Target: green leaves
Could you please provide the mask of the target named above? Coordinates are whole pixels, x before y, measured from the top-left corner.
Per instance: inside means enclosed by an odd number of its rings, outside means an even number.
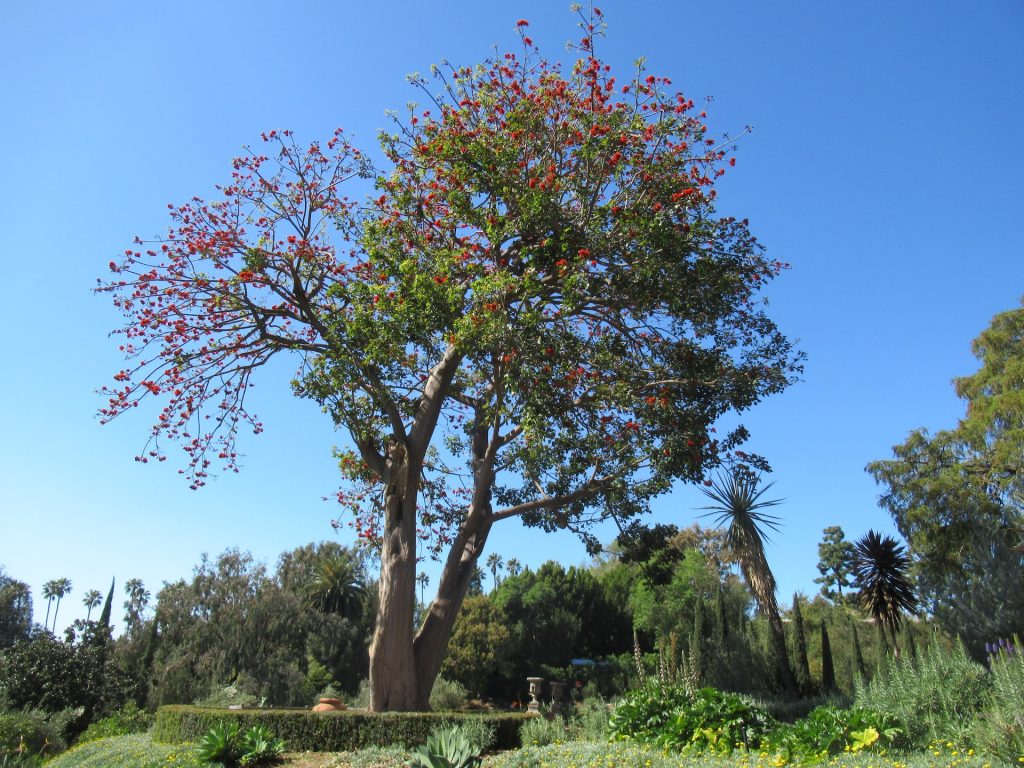
[[[472,743],[459,726],[436,730],[429,735],[426,743],[417,747],[406,765],[410,768],[476,768],[481,764],[480,749]]]
[[[226,721],[211,728],[203,737],[197,748],[200,758],[207,762],[219,762],[231,766],[257,766],[271,763],[277,760],[285,750],[285,743],[280,739],[276,739],[266,726],[256,725],[241,732],[236,722]]]

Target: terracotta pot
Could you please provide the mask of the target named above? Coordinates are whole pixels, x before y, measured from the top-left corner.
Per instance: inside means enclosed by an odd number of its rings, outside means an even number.
[[[320,698],[318,704],[313,707],[311,711],[315,712],[342,711],[346,709],[346,705],[338,698]]]

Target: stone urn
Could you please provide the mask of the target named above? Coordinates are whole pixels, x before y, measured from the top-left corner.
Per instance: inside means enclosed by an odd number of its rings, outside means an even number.
[[[528,712],[540,714],[540,706],[539,697],[541,693],[541,689],[543,682],[543,678],[537,677],[528,677],[527,681],[529,685],[529,694],[531,698],[527,708]]]
[[[346,709],[346,705],[338,698],[321,698],[317,704],[312,708],[312,712],[319,712],[342,711]]]

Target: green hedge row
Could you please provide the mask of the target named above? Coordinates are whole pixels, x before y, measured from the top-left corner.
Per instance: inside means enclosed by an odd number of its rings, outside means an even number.
[[[514,749],[520,747],[519,728],[531,716],[520,713],[471,713],[449,712],[405,713],[372,713],[362,710],[316,713],[303,709],[260,709],[230,710],[181,705],[169,705],[158,708],[152,739],[159,742],[198,742],[211,727],[222,721],[236,721],[241,730],[261,724],[286,741],[288,751],[353,751],[374,746],[400,745],[409,749],[425,742],[428,735],[438,725],[478,718],[493,724],[496,730],[495,749]]]

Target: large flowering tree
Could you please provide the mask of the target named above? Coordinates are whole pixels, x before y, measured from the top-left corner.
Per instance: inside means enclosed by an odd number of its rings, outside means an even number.
[[[380,604],[371,651],[371,707],[375,710],[425,709],[467,587],[494,524],[513,517],[540,529],[569,528],[583,534],[595,519],[632,517],[677,480],[700,482],[745,439],[742,428],[716,439],[714,424],[723,413],[743,410],[792,381],[801,358],[762,310],[757,292],[785,266],[767,259],[744,222],[715,215],[713,182],[733,163],[696,114],[693,102],[642,68],[620,83],[595,53],[591,38],[602,30],[599,10],[584,11],[580,58],[568,73],[542,59],[520,20],[521,53],[504,53],[473,69],[444,65],[415,83],[429,98],[380,139],[391,170],[381,174],[338,132],[328,143],[300,148],[288,131],[264,134],[265,149],[234,160],[233,177],[213,203],[197,199],[171,208],[172,226],[165,240],[140,244],[110,265],[115,277],[103,286],[126,316],[123,349],[131,364],[118,374],[102,416],[111,420],[149,396],[164,402],[141,461],[164,460],[162,445],[169,437],[184,444],[192,486],[201,486],[216,462],[235,470],[237,432],[262,427],[244,404],[251,377],[272,355],[286,350],[299,356],[296,392],[317,401],[351,437],[351,449],[338,456],[347,483],[338,500],[352,511],[360,535],[381,547]],[[418,543],[445,561],[437,593],[417,632],[413,628]],[[355,177],[376,178],[374,198],[357,204],[344,191]]]

